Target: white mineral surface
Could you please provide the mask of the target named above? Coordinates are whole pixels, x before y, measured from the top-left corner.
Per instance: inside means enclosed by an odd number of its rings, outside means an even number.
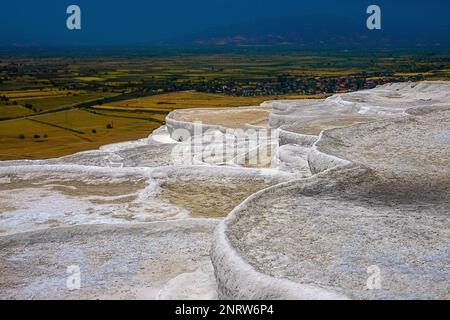
[[[336,95],[324,100],[268,101],[257,107],[181,110],[168,114],[167,124],[145,139],[104,146],[99,149],[50,160],[0,162],[0,299],[232,299],[449,299],[450,161],[450,84],[446,82],[392,83],[370,90]],[[213,129],[215,133],[194,149],[194,122],[202,121],[202,132]],[[249,147],[246,129],[265,130],[270,136]],[[80,288],[72,291],[68,285],[74,265],[80,272]],[[189,137],[177,135],[180,128],[190,133]],[[187,158],[182,154],[187,150],[192,151]],[[375,288],[369,284],[377,276]]]

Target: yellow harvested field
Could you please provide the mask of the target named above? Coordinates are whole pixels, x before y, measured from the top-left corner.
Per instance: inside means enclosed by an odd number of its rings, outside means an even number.
[[[24,116],[34,113],[30,110],[18,105],[17,106],[11,105],[4,105],[0,104],[0,119],[5,118],[12,118]]]
[[[51,157],[51,154],[60,155],[65,154],[60,152],[63,147],[69,148],[69,146],[79,142],[80,139],[70,132],[57,128],[44,125],[27,119],[0,122],[0,143],[2,147],[0,153],[0,160],[25,159],[35,159]],[[42,139],[34,139],[33,136],[37,134],[40,135]],[[51,140],[43,138],[46,133]],[[20,140],[19,136],[23,134],[25,138]]]
[[[133,119],[96,115],[83,110],[70,110],[72,111],[61,112],[24,119],[0,122],[0,160],[25,159],[42,159],[63,156],[86,150],[95,149],[103,145],[147,137],[153,130],[159,127],[161,123],[137,119]],[[107,124],[113,124],[113,129],[107,129]],[[22,140],[19,135],[25,136]],[[35,135],[40,136],[35,139]]]
[[[97,108],[91,108],[90,111],[95,114],[104,115],[115,117],[130,118],[134,118],[160,121],[161,123],[165,122],[166,117],[168,112],[159,113],[139,112],[139,110],[128,111],[127,109],[105,109],[95,107]]]
[[[75,77],[74,79],[82,81],[105,81],[106,79],[98,77],[90,76],[92,77],[87,76],[85,77]]]
[[[91,101],[114,95],[110,93],[86,93],[74,95],[73,94],[69,95],[59,96],[44,97],[40,98],[41,97],[30,98],[22,102],[22,104],[28,103],[32,105],[40,110],[51,110],[74,105],[79,103]]]
[[[267,100],[273,99],[273,97],[258,96],[246,97],[235,97],[218,94],[203,93],[190,91],[184,91],[182,92],[178,92],[140,98],[121,101],[119,102],[108,104],[108,106],[115,107],[142,109],[153,109],[171,111],[176,109],[197,108],[229,107],[244,106],[256,106]]]
[[[433,72],[419,72],[421,73],[415,72],[397,72],[393,74],[395,75],[393,76],[404,77],[411,77],[415,76],[422,75],[426,76],[433,75]]]
[[[56,97],[54,96],[66,96],[70,93],[75,95],[84,93],[84,91],[76,90],[63,90],[47,89],[45,90],[35,90],[13,91],[0,91],[0,96],[5,96],[11,99],[15,100],[19,100],[31,98]]]

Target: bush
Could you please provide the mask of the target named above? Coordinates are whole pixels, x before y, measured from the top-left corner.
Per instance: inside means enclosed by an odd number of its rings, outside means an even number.
[[[47,134],[44,134],[44,138],[48,138]]]
[[[36,134],[32,137],[34,137],[34,139],[39,139],[40,137],[40,135]]]
[[[94,129],[92,129],[92,133],[94,133],[94,134],[98,132]]]
[[[20,134],[19,137],[19,139],[24,140],[25,138],[26,137],[22,134]]]
[[[106,128],[108,129],[112,129],[113,127],[113,125],[111,124],[107,124]]]

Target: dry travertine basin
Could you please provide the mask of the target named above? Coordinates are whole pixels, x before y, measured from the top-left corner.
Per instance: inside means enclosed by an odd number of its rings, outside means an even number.
[[[148,223],[136,225],[97,225],[50,229],[10,236],[0,237],[0,267],[2,271],[0,279],[0,299],[213,299],[217,297],[215,281],[208,253],[212,234],[217,222],[213,220],[185,220],[179,221]],[[66,269],[71,266],[78,266],[81,273],[80,290],[68,290],[66,283],[71,275]]]
[[[189,122],[189,123],[200,122],[206,125],[217,126],[228,128],[244,128],[249,124],[255,123],[264,126],[264,121],[268,119],[271,110],[257,107],[242,107],[238,108],[229,108],[197,109],[189,109],[177,110],[171,113],[168,118],[176,121]]]
[[[174,160],[173,149],[184,144],[170,138],[175,128],[192,128],[192,122],[168,119],[167,126],[156,131],[147,139],[116,144],[62,158],[37,161],[0,161],[0,239],[1,255],[0,298],[128,298],[133,299],[216,298],[216,283],[208,254],[214,228],[221,218],[237,206],[226,222],[219,226],[211,253],[221,298],[448,298],[449,276],[448,266],[449,188],[448,106],[450,102],[450,85],[444,81],[385,85],[372,90],[337,95],[324,100],[266,102],[259,108],[248,107],[229,110],[181,111],[179,115],[188,115],[188,121],[201,120],[215,129],[265,127],[271,109],[269,125],[288,130],[282,147],[273,149],[271,169],[246,169],[247,154],[239,150],[225,162],[214,155],[193,154],[195,162],[181,166]],[[66,267],[73,264],[80,265],[82,273],[82,290],[73,292],[65,289]],[[382,291],[366,289],[367,267],[373,265],[380,267]],[[306,180],[291,180],[314,175]],[[349,125],[342,129],[322,130]],[[218,146],[213,143],[205,148]]]
[[[135,223],[181,219],[192,217],[224,217],[238,204],[255,192],[288,179],[290,174],[267,170],[248,170],[244,172],[238,168],[212,168],[200,166],[145,168],[104,168],[73,166],[42,166],[8,167],[0,167],[0,234],[4,235],[40,229],[99,223],[117,224],[124,223]]]
[[[201,166],[145,168],[105,168],[73,166],[30,166],[0,168],[0,222],[2,234],[0,238],[1,256],[0,298],[5,299],[111,299],[115,298],[138,299],[216,299],[216,286],[212,267],[208,253],[213,232],[219,217],[225,216],[232,207],[257,190],[284,181],[289,175],[268,170],[244,170],[237,168],[214,168]],[[82,272],[82,286],[80,291],[68,291],[65,285],[67,277],[66,268],[71,265],[79,265]]]
[[[445,175],[450,173],[450,110],[443,110],[438,110],[419,116],[408,116],[393,120],[386,120],[332,130],[325,131],[316,146],[319,151],[353,162],[360,163],[384,172],[389,171],[394,175],[404,174],[412,172],[417,180],[422,175],[428,175],[432,173]]]
[[[188,182],[164,183],[160,186],[161,190],[161,198],[181,207],[188,209],[194,217],[224,217],[236,206],[252,194],[258,191],[266,188],[270,186],[270,182],[258,181],[252,183],[235,181],[226,183],[220,182],[211,182],[209,183],[190,181]]]
[[[225,167],[192,166],[169,169],[158,168],[152,175],[158,182],[158,186],[155,190],[154,196],[157,202],[162,204],[167,202],[176,207],[189,213],[189,216],[196,217],[202,217],[217,218],[226,216],[233,208],[255,192],[268,187],[291,179],[292,175],[274,170],[266,169],[248,169]]]
[[[194,144],[199,151],[195,152],[194,157],[179,157],[175,164],[197,164],[202,163],[222,165],[237,165],[248,168],[267,168],[274,167],[272,154],[276,152],[278,141],[270,141],[272,132],[268,123],[268,119],[271,109],[261,106],[259,107],[252,107],[201,109],[186,109],[173,111],[166,117],[166,124],[172,138],[176,141],[185,142],[185,144],[177,145],[174,150],[181,153],[184,148]],[[254,148],[268,149],[269,152],[260,151],[258,157],[248,156]],[[259,142],[248,144],[245,139]],[[200,136],[204,139],[201,143],[197,142]],[[260,138],[267,141],[260,143]],[[261,137],[255,140],[254,136]]]
[[[234,210],[218,231],[212,253],[220,296],[226,298],[325,298],[334,292],[339,298],[368,299],[450,299],[449,290],[450,272],[449,268],[450,190],[450,141],[448,137],[450,126],[450,112],[439,109],[421,115],[357,125],[326,131],[315,145],[319,153],[311,161],[326,161],[329,156],[334,160],[323,168],[336,166],[335,157],[346,158],[340,165],[310,178],[272,187],[254,195]],[[381,290],[369,290],[367,267],[376,266],[381,272]],[[321,288],[324,292],[313,293]]]
[[[305,135],[312,135],[319,136],[322,131],[329,129],[343,127],[348,126],[353,124],[369,122],[373,121],[378,119],[376,117],[372,117],[355,115],[349,115],[347,116],[321,116],[320,118],[314,119],[300,120],[291,125],[283,126],[283,129],[292,132]]]
[[[0,234],[4,235],[55,227],[71,226],[81,224],[109,223],[114,224],[128,222],[119,216],[121,212],[129,210],[133,203],[139,201],[139,194],[148,186],[150,177],[142,173],[124,170],[119,171],[110,169],[89,167],[39,166],[30,165],[23,167],[0,167]],[[130,214],[130,220],[134,217]]]
[[[300,284],[308,284],[333,291],[354,299],[448,299],[449,255],[448,231],[450,223],[449,191],[438,189],[429,197],[420,195],[428,195],[432,190],[422,190],[417,186],[417,192],[405,190],[389,181],[377,184],[369,178],[370,172],[355,172],[351,170],[334,172],[336,180],[330,174],[314,179],[272,189],[248,203],[236,213],[236,218],[228,223],[226,235],[231,245],[243,259],[260,273],[269,275],[277,279],[287,279]],[[368,290],[366,284],[368,277],[367,268],[373,265],[380,267],[382,278],[382,290]],[[230,287],[232,270],[224,282],[219,275],[219,289],[223,284],[222,297],[233,298],[242,298],[239,288]],[[217,274],[221,274],[220,258],[214,259]],[[263,297],[271,297],[270,286],[266,292],[260,293]],[[304,298],[300,290],[297,298]],[[272,298],[288,298],[282,295]],[[239,284],[244,287],[249,284],[245,283]],[[313,298],[322,298],[318,294]]]
[[[450,83],[443,81],[430,82],[424,81],[417,83],[397,83],[384,85],[373,89],[334,95],[324,100],[275,101],[267,102],[265,106],[274,110],[269,117],[271,127],[280,127],[284,130],[300,135],[310,135],[317,136],[324,130],[346,126],[354,124],[372,122],[376,120],[400,117],[404,116],[407,110],[416,107],[431,107],[450,103]]]

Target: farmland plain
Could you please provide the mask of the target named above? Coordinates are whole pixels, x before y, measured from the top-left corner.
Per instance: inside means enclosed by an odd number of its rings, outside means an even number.
[[[147,53],[119,55],[110,54],[86,56],[58,56],[0,55],[0,160],[23,159],[39,159],[63,156],[79,151],[94,149],[106,144],[146,137],[154,130],[164,124],[166,115],[175,109],[250,106],[256,106],[266,100],[289,99],[325,98],[337,92],[345,92],[368,88],[388,82],[427,80],[449,80],[450,60],[447,54],[431,53],[404,54],[400,53],[319,53],[315,52],[295,53],[286,52],[280,53],[186,53],[172,52],[168,54]]]

